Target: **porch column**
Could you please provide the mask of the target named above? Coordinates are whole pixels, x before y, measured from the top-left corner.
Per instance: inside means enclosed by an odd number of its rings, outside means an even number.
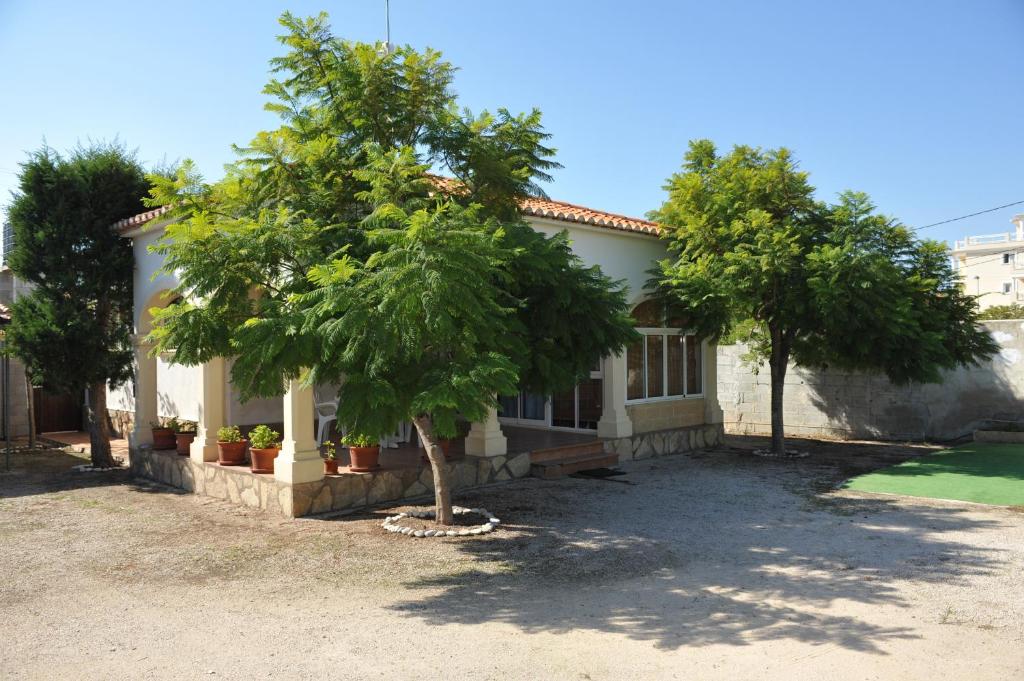
[[[314,436],[314,396],[312,388],[304,388],[299,380],[290,380],[283,401],[283,410],[284,430],[282,447],[274,465],[276,479],[288,483],[298,483],[311,482],[324,479],[324,468],[317,443]]]
[[[631,420],[625,406],[626,400],[626,359],[624,353],[608,356],[604,361],[604,366],[602,386],[602,396],[603,408],[601,417],[598,423],[597,433],[600,438],[614,438],[629,437],[634,433]]]
[[[217,446],[217,430],[225,424],[225,403],[226,379],[225,360],[219,356],[202,365],[199,384],[199,393],[197,433],[190,449],[190,455],[193,461],[200,463],[207,461],[216,461],[218,457]]]
[[[717,370],[718,358],[717,345],[704,341],[702,347],[703,369],[703,389],[705,408],[705,423],[712,424],[723,423],[724,419],[723,411],[718,398],[717,383]]]
[[[157,371],[157,360],[155,356],[151,356],[152,345],[144,342],[139,337],[134,340],[135,372],[134,392],[135,410],[133,429],[129,438],[130,449],[135,450],[143,446],[151,446],[153,442],[152,437],[151,424],[158,420]]]
[[[491,407],[484,421],[472,423],[469,433],[465,439],[465,451],[468,455],[485,457],[502,456],[507,453],[507,439],[502,433],[495,406]]]

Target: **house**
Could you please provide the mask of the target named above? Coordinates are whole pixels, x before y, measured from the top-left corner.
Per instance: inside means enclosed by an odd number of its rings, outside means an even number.
[[[710,446],[721,437],[721,413],[716,400],[716,349],[660,315],[655,305],[645,300],[644,285],[654,263],[668,254],[655,223],[548,199],[527,198],[520,211],[533,228],[548,235],[567,230],[575,253],[587,264],[598,265],[611,278],[625,281],[643,339],[621,354],[604,358],[576,388],[559,395],[516,394],[500,397],[500,407],[485,422],[472,424],[461,448],[466,455],[452,464],[455,489],[536,473],[544,475]],[[428,469],[424,473],[414,444],[404,466],[395,451],[392,464],[375,473],[348,473],[325,477],[314,429],[314,391],[292,381],[282,398],[241,401],[230,385],[227,361],[218,358],[200,367],[175,366],[169,356],[153,356],[144,339],[151,329],[151,308],[165,306],[178,281],[160,270],[162,258],[148,249],[162,234],[164,209],[156,209],[119,222],[114,227],[132,241],[135,254],[134,303],[137,369],[134,385],[111,391],[107,400],[115,421],[130,434],[133,467],[138,474],[201,493],[288,515],[341,509],[427,494],[432,484]],[[259,423],[282,424],[283,442],[272,477],[217,465],[215,433],[224,424],[250,425]],[[188,458],[152,450],[151,423],[173,416],[198,422],[199,428]]]
[[[966,293],[978,296],[979,307],[983,310],[991,306],[1012,304],[1024,302],[1024,214],[1017,214],[1012,220],[1016,231],[972,236],[956,241],[951,252],[955,268],[961,273]]]

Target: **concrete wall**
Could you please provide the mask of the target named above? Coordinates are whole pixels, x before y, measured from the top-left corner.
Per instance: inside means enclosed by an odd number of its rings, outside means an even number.
[[[978,367],[967,367],[945,372],[943,383],[896,386],[880,375],[811,370],[790,366],[786,378],[784,420],[787,434],[825,437],[912,440],[950,440],[969,434],[978,426],[991,419],[1024,420],[1024,323],[1020,320],[985,322],[1002,349],[989,361]],[[747,349],[741,345],[718,347],[718,393],[726,433],[765,434],[770,432],[770,387],[768,366],[754,367],[740,359]]]

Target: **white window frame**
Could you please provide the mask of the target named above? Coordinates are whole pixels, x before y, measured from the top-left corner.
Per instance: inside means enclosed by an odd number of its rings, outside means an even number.
[[[1005,296],[1013,292],[1013,282],[1012,281],[1008,282],[1002,282],[1002,292]]]
[[[688,368],[686,359],[690,335],[699,343],[700,351],[700,362],[703,366],[706,348],[706,343],[696,337],[692,330],[668,327],[664,328],[644,327],[637,327],[636,331],[643,336],[643,373],[644,393],[647,394],[647,355],[648,349],[647,336],[661,335],[663,339],[662,364],[662,384],[667,392],[668,386],[668,336],[683,336],[684,340],[683,383],[684,394],[680,395],[668,395],[630,399],[627,395],[626,404],[629,405],[704,398],[705,370],[701,365],[699,393],[687,393],[686,388],[688,381]],[[628,396],[628,377],[629,367],[628,355],[625,368],[627,389]]]

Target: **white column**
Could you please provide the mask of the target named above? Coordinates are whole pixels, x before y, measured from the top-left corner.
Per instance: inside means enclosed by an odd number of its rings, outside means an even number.
[[[135,363],[136,367],[134,388],[135,412],[133,429],[130,435],[129,442],[131,450],[144,446],[152,446],[152,424],[158,420],[157,373],[157,358],[149,354],[153,347],[136,337],[134,345]]]
[[[197,433],[190,449],[190,455],[193,461],[200,463],[207,461],[214,461],[218,459],[216,431],[225,424],[225,403],[226,381],[225,359],[217,357],[202,365],[200,376]]]
[[[276,479],[288,483],[296,483],[311,482],[324,479],[324,467],[314,435],[314,396],[312,388],[304,388],[299,380],[291,380],[283,400],[284,431],[282,447],[274,465]]]
[[[469,433],[465,439],[465,451],[468,455],[485,457],[496,456],[504,456],[507,452],[507,439],[503,434],[498,420],[496,408],[491,407],[484,421],[472,423]]]
[[[618,438],[631,436],[633,432],[633,426],[625,405],[626,401],[626,361],[625,354],[617,354],[605,358],[602,385],[602,394],[603,408],[597,431],[599,437],[606,438]]]
[[[716,344],[704,342],[702,346],[703,368],[703,388],[705,408],[705,424],[715,424],[724,422],[723,413],[718,397],[717,382],[717,365],[718,361]]]

